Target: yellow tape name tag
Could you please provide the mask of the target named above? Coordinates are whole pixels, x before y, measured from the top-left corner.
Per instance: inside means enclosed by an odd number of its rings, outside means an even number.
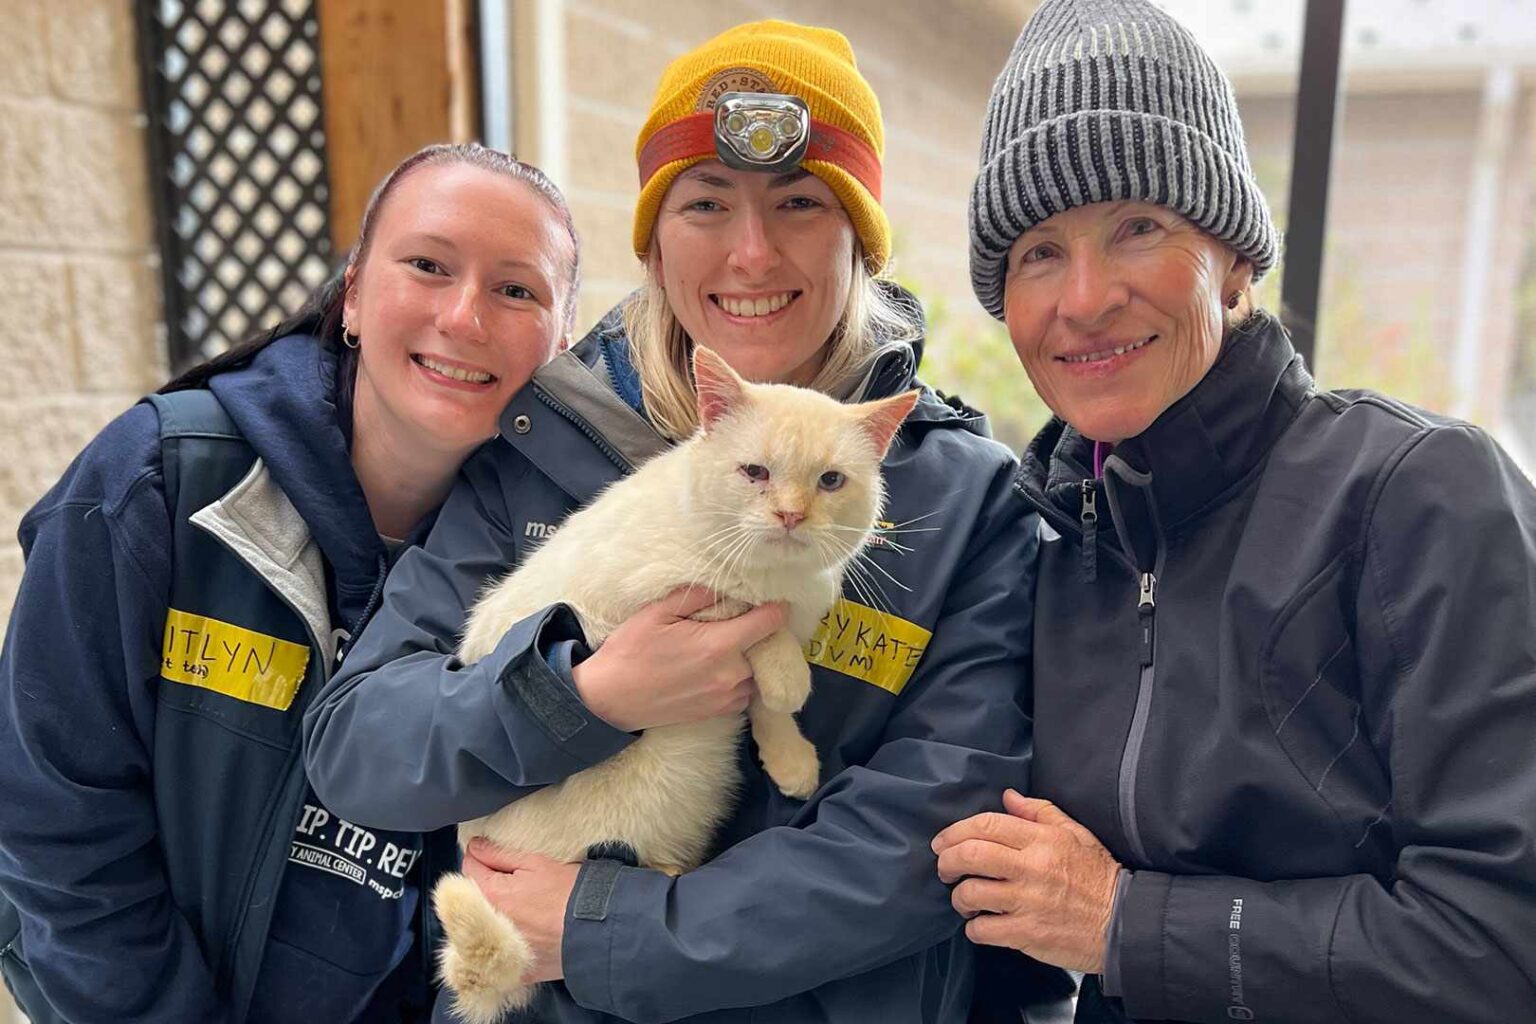
[[[162,676],[169,680],[214,691],[247,702],[279,710],[288,710],[305,676],[310,648],[213,618],[170,609],[167,617],[163,649]]]
[[[921,659],[931,637],[931,632],[909,621],[842,598],[823,619],[816,633],[805,647],[806,658],[810,662],[865,681],[895,694],[900,694]]]

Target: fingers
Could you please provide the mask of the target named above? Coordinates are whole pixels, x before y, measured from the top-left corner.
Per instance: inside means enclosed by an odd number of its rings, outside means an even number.
[[[1017,910],[1018,898],[1011,883],[986,879],[968,879],[963,881],[952,890],[951,902],[955,910],[963,917],[969,919],[981,914],[1003,914]]]
[[[744,651],[782,629],[787,621],[788,608],[785,602],[771,602],[750,609],[739,616],[707,627],[713,630],[732,647]]]
[[[1004,808],[1010,815],[1040,824],[1064,829],[1072,833],[1078,841],[1094,845],[1100,845],[1092,833],[1051,802],[1043,799],[1027,797],[1010,788],[1004,792]]]
[[[721,598],[711,589],[698,585],[691,584],[677,588],[658,601],[649,606],[666,618],[675,619],[685,619],[698,612],[717,604]]]
[[[985,812],[955,823],[938,834],[931,845],[936,854],[965,841],[979,839],[1001,844],[1016,850],[1023,848],[1042,825],[1006,813]]]
[[[938,857],[938,872],[942,881],[949,884],[967,877],[981,877],[991,879],[1013,879],[1023,873],[1018,851],[991,841],[970,839],[945,849]]]
[[[980,914],[967,921],[964,929],[967,938],[975,944],[1014,947],[1013,943],[1009,941],[1013,925],[1009,917],[1001,914]]]
[[[481,837],[473,838],[465,851],[466,874],[471,860],[476,861],[495,871],[508,872],[556,865],[560,862],[536,853],[504,849]]]

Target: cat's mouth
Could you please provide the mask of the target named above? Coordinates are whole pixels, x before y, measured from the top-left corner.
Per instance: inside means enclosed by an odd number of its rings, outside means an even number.
[[[729,315],[743,319],[752,319],[770,316],[788,307],[803,293],[798,290],[789,290],[784,292],[760,295],[727,295],[713,292],[709,296],[710,300]]]

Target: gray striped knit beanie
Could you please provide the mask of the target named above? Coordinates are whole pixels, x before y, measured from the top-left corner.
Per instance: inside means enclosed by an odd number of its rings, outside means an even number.
[[[1011,246],[1025,230],[1064,210],[1100,201],[1139,200],[1170,207],[1253,262],[1257,279],[1277,261],[1279,243],[1266,201],[1253,178],[1231,84],[1184,27],[1147,0],[1045,0],[1024,28],[992,90],[983,136],[980,169],[970,198],[971,278],[980,303],[1001,320],[1006,262]]]

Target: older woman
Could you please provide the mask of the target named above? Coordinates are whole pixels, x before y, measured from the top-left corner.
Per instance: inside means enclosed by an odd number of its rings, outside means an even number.
[[[492,655],[467,668],[451,656],[468,608],[486,580],[519,560],[568,513],[639,462],[698,429],[688,360],[695,342],[709,346],[746,378],[805,385],[847,399],[884,397],[915,386],[915,302],[875,276],[886,262],[891,234],[880,204],[883,139],[879,106],[845,38],[831,30],[771,21],[738,26],[680,56],[665,70],[637,148],[641,184],[633,240],[645,271],[645,287],[513,399],[502,419],[504,437],[471,460],[425,548],[406,554],[386,589],[381,610],[307,720],[308,770],[326,805],[355,823],[421,829],[476,818],[610,757],[643,729],[740,711],[753,689],[742,651],[778,628],[781,610],[767,605],[728,622],[696,623],[685,616],[713,602],[708,594],[638,612],[588,657],[572,615],[557,607],[512,629]],[[935,830],[996,803],[1001,788],[1028,769],[1028,722],[1015,681],[1028,670],[1030,594],[1018,585],[1035,561],[1035,517],[1012,492],[1013,459],[978,433],[975,418],[925,391],[884,464],[889,520],[922,522],[869,554],[878,588],[853,585],[813,651],[814,694],[799,717],[822,757],[823,785],[807,802],[784,797],[747,754],[743,795],[710,863],[679,877],[607,858],[572,865],[471,844],[464,869],[531,940],[542,986],[531,1015],[539,1021],[659,1020],[819,1022],[964,1022],[971,997],[971,958],[927,847]]]
[[[1020,358],[1056,417],[1028,449],[1019,487],[1044,518],[1035,628],[1035,800],[1009,793],[1004,814],[973,816],[938,835],[939,866],[972,938],[1088,972],[1077,1019],[1327,1021],[1530,1020],[1536,1000],[1536,492],[1484,432],[1369,393],[1318,391],[1277,320],[1251,307],[1249,283],[1276,260],[1277,236],[1251,174],[1230,86],[1186,31],[1149,3],[1047,0],[1024,30],[993,94],[972,210],[972,276],[982,304],[1006,322]]]

